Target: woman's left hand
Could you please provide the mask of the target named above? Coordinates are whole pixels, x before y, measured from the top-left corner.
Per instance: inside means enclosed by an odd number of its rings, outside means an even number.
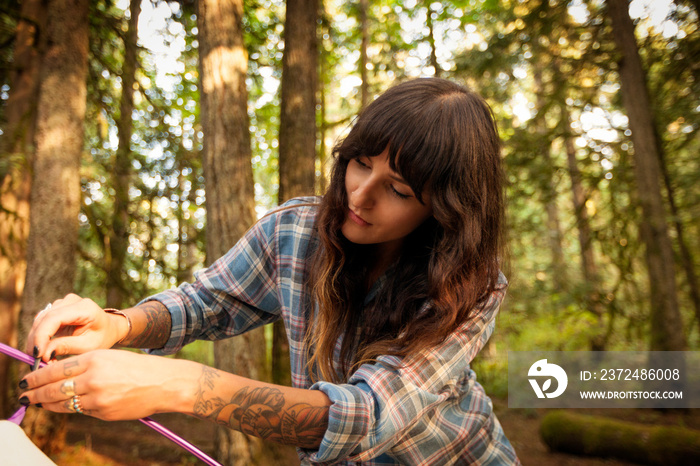
[[[98,350],[68,358],[48,365],[25,376],[19,386],[28,390],[20,396],[20,403],[40,404],[46,409],[56,412],[79,412],[105,420],[129,420],[142,418],[158,412],[187,412],[189,407],[186,395],[194,393],[201,369],[195,368],[199,364],[189,361],[164,358],[120,350]]]

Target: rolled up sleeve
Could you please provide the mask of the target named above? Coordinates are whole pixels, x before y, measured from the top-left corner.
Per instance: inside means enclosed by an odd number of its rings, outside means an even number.
[[[222,257],[207,268],[197,272],[194,281],[148,298],[142,302],[155,300],[164,304],[170,313],[172,324],[170,337],[164,348],[148,351],[154,354],[172,354],[191,341],[199,339],[218,340],[237,335],[275,320],[279,317],[280,307],[277,279],[276,216],[270,216],[256,223],[237,244]]]

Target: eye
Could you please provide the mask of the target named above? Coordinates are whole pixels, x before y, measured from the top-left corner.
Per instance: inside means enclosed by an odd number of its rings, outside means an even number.
[[[411,195],[409,194],[404,194],[396,190],[393,185],[389,188],[391,188],[391,192],[396,196],[401,199],[407,199],[411,197]]]
[[[360,157],[356,157],[358,158],[352,159],[356,162],[361,166],[368,169],[370,168],[368,164],[362,161]]]

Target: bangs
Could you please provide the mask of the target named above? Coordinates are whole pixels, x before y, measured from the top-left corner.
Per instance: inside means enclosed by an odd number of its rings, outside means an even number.
[[[443,81],[438,88],[430,79],[419,79],[389,90],[368,106],[358,118],[351,132],[336,149],[337,156],[346,163],[352,159],[362,156],[375,157],[389,148],[389,166],[408,183],[419,201],[423,202],[422,193],[436,183],[443,183],[460,175],[459,167],[463,165],[465,154],[469,160],[475,154],[469,154],[471,142],[476,135],[473,127],[465,127],[464,122],[473,121],[473,111],[482,113],[462,87],[455,85],[446,89]]]

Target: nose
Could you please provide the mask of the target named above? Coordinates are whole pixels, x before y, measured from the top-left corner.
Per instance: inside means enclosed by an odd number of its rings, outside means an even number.
[[[355,190],[351,192],[350,199],[351,203],[357,208],[367,209],[373,207],[375,200],[371,179],[366,179],[357,185]]]

